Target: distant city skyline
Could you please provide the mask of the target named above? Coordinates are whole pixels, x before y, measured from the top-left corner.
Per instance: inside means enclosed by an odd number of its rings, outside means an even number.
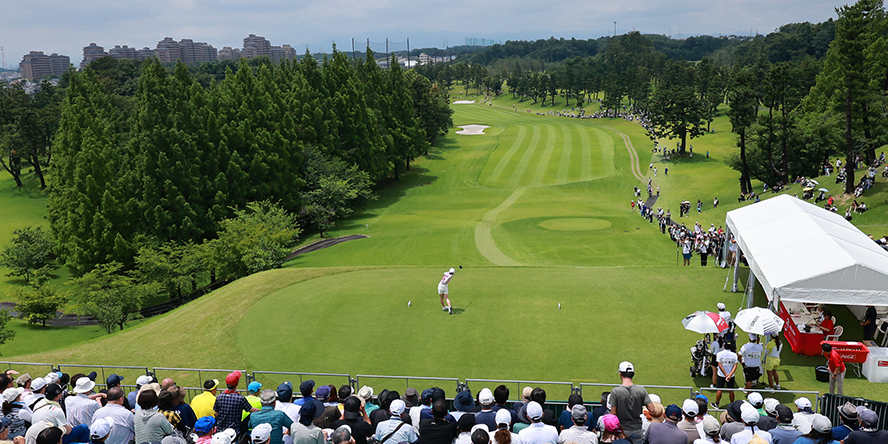
[[[358,49],[363,49],[368,38],[375,53],[385,51],[385,38],[390,40],[390,50],[404,50],[409,37],[411,48],[457,46],[464,44],[466,38],[490,39],[499,41],[544,39],[549,37],[587,39],[633,31],[674,36],[768,34],[783,24],[797,22],[820,22],[836,17],[835,8],[842,4],[834,1],[772,0],[730,0],[719,2],[692,0],[625,0],[621,1],[581,0],[542,2],[534,0],[455,0],[439,5],[402,0],[380,0],[373,2],[349,0],[305,0],[297,3],[285,0],[152,0],[66,2],[58,0],[34,0],[27,2],[8,2],[0,15],[0,46],[4,46],[5,68],[15,67],[30,50],[67,55],[75,66],[80,66],[83,47],[93,42],[108,49],[120,44],[133,48],[154,47],[165,37],[206,42],[218,49],[225,47],[240,48],[248,34],[262,35],[276,46],[288,44],[297,52],[331,52],[334,42],[340,50],[350,51],[353,37]]]

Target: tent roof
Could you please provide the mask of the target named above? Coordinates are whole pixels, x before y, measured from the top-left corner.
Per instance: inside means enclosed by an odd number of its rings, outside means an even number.
[[[776,296],[788,301],[850,305],[888,305],[888,253],[862,232],[841,216],[788,195],[781,195],[727,213],[726,224],[743,251],[752,270],[761,283],[769,300]]]

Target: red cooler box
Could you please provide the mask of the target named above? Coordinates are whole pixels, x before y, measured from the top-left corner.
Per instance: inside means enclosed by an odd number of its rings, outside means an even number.
[[[828,344],[832,346],[834,350],[838,351],[840,356],[845,363],[865,363],[870,352],[869,348],[864,344],[860,342],[830,341],[822,341],[821,344]]]

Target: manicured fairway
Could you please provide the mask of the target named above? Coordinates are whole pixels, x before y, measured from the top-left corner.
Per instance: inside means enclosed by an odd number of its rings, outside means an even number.
[[[644,187],[649,179],[662,191],[657,205],[671,210],[676,220],[679,200],[704,201],[704,211],[680,222],[722,225],[725,212],[742,205],[735,200],[737,174],[723,162],[734,150],[726,117],[714,121],[715,132],[694,141],[695,157],[664,163],[638,124],[621,120],[576,120],[512,111],[513,99],[503,95],[493,105],[454,105],[454,125],[487,125],[483,135],[456,135],[457,127],[398,182],[381,192],[380,199],[329,235],[364,234],[370,236],[298,257],[281,269],[250,276],[168,314],[128,330],[60,350],[13,357],[17,360],[289,371],[616,383],[616,364],[627,359],[636,363],[639,383],[707,387],[707,378],[689,378],[690,346],[701,336],[684,330],[679,322],[685,314],[724,302],[736,313],[743,295],[722,292],[728,271],[715,267],[679,267],[673,243],[629,207],[633,186]],[[796,356],[785,350],[782,385],[795,389],[825,390],[814,378],[813,368],[821,359]],[[442,312],[434,286],[444,270],[464,264],[450,285],[455,310],[452,316]],[[888,389],[848,375],[845,392],[886,398]],[[872,210],[861,221],[876,231],[884,230],[887,217]],[[885,183],[879,183],[868,203],[884,214]],[[837,314],[849,335],[860,335],[848,313]],[[678,403],[685,393],[663,391],[665,401]],[[553,387],[551,399],[566,399],[566,394]],[[712,210],[711,201],[717,195],[723,204]],[[655,178],[650,161],[659,169]]]

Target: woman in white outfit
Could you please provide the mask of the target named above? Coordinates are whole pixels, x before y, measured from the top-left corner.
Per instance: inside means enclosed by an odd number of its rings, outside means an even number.
[[[442,310],[446,311],[450,314],[452,314],[451,302],[449,298],[449,292],[448,285],[455,273],[456,269],[450,267],[449,271],[445,272],[438,285],[437,289],[442,307]]]

